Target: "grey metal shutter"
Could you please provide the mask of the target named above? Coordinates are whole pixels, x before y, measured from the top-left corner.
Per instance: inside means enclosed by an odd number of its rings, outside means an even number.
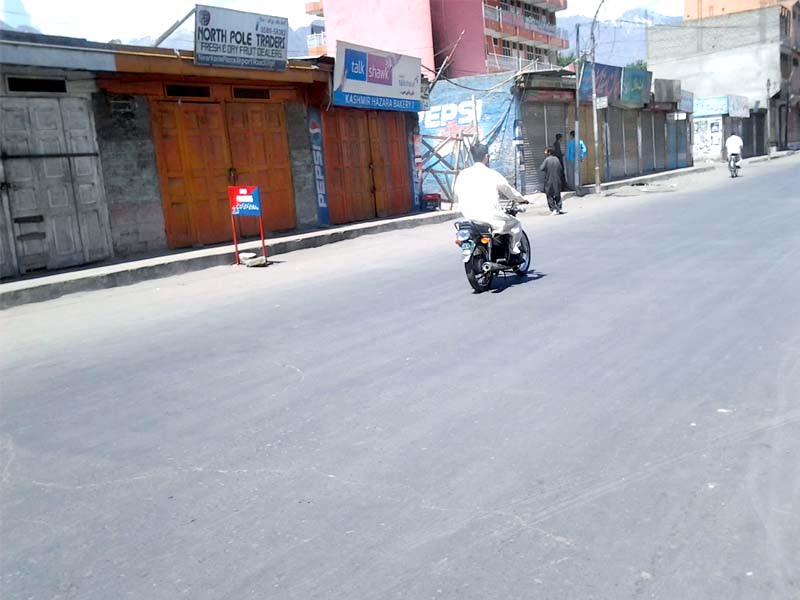
[[[688,120],[676,121],[677,133],[678,165],[679,168],[687,167],[689,164],[688,140],[689,138],[687,128]]]
[[[656,170],[664,170],[666,166],[665,158],[666,146],[666,133],[665,129],[666,123],[666,113],[662,112],[653,112],[654,120],[655,160]]]
[[[655,154],[653,128],[653,113],[645,110],[642,114],[642,149],[643,167],[645,173],[655,171]]]
[[[637,117],[638,111],[634,110],[623,110],[624,135],[625,151],[625,176],[634,176],[640,173],[639,168],[638,119]]]
[[[623,117],[621,109],[614,107],[608,107],[608,114],[609,159],[609,175],[612,180],[621,178],[625,176],[623,132]]]
[[[522,108],[522,120],[523,128],[526,193],[532,194],[543,190],[543,179],[539,168],[543,159],[542,152],[547,143],[546,132],[546,121],[544,103],[523,103]]]

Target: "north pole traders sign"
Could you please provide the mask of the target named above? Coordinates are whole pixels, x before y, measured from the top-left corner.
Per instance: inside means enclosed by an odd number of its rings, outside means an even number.
[[[333,104],[343,106],[382,110],[418,112],[422,109],[421,84],[421,59],[340,42],[337,42],[336,62],[334,69],[334,87]]]
[[[234,216],[261,216],[261,204],[259,188],[256,186],[229,186],[228,191],[231,214]]]
[[[197,5],[195,15],[195,54],[194,63],[202,65],[258,69],[278,71],[285,70],[287,65],[288,27],[288,19],[281,17],[255,14],[209,6]]]

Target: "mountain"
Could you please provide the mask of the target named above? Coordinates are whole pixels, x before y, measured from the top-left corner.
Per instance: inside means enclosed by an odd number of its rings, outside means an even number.
[[[0,21],[0,30],[6,30],[22,32],[27,33],[40,33],[39,30],[31,26],[26,25],[22,25],[14,26],[1,20]]]
[[[306,36],[310,33],[310,27],[301,27],[296,30],[289,28],[288,35],[288,57],[308,56]],[[172,48],[184,50],[194,50],[194,36],[193,29],[186,29],[182,28],[177,30],[159,45],[164,48]],[[137,46],[152,46],[155,40],[152,36],[143,37],[128,40],[124,43]]]
[[[597,34],[596,61],[600,63],[621,66],[625,66],[633,62],[647,60],[647,26],[676,24],[682,21],[682,17],[671,17],[639,8],[626,11],[617,19],[597,22]],[[590,37],[591,17],[579,16],[558,18],[558,26],[566,30],[569,37],[570,48],[562,52],[563,55],[575,52],[575,32],[576,24],[580,25],[580,45],[582,50],[589,49],[591,41]]]

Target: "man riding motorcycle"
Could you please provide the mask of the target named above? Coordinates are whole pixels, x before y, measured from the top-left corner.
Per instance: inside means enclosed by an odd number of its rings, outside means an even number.
[[[486,145],[478,143],[470,149],[475,164],[463,170],[458,176],[454,188],[455,198],[465,219],[488,223],[495,234],[507,234],[511,236],[511,253],[514,259],[519,260],[522,229],[520,221],[516,218],[505,213],[500,203],[500,195],[523,204],[529,203],[500,173],[488,167],[489,161],[488,149]]]

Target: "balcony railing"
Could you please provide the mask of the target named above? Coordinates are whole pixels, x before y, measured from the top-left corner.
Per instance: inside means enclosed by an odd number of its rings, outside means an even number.
[[[531,37],[525,33],[532,31],[542,33],[560,38],[564,40],[569,40],[568,32],[546,21],[533,17],[526,17],[511,11],[503,10],[498,7],[494,7],[484,4],[483,7],[485,20],[496,23],[498,27],[492,26],[488,28],[495,30],[499,33],[517,37]],[[560,44],[553,44],[559,47]]]
[[[307,35],[307,45],[309,49],[316,48],[324,47],[326,44],[326,37],[324,32],[313,34]]]
[[[523,69],[527,71],[539,71],[559,68],[546,61],[536,60],[528,60],[521,57],[508,56],[491,53],[487,53],[486,60],[487,69],[498,71],[515,71]]]

